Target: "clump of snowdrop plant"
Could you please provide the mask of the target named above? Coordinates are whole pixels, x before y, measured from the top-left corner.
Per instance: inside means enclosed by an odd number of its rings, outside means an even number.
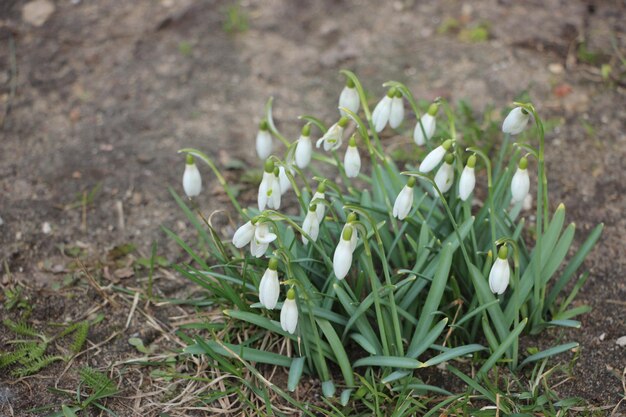
[[[422,383],[420,369],[445,363],[458,376],[455,361],[472,359],[477,368],[473,379],[480,381],[499,361],[514,370],[533,362],[577,347],[572,341],[526,357],[518,348],[521,332],[533,334],[550,327],[580,327],[575,317],[586,309],[569,305],[588,274],[578,272],[586,256],[600,236],[602,224],[591,231],[574,256],[567,256],[574,238],[575,224],[564,226],[565,208],[560,204],[552,214],[548,198],[543,125],[532,103],[517,103],[503,123],[499,155],[494,161],[481,148],[464,145],[452,106],[440,99],[423,109],[406,85],[395,81],[384,83],[383,97],[372,111],[359,79],[350,71],[341,71],[348,81],[326,108],[329,121],[303,114],[288,130],[301,133],[295,141],[277,129],[272,116],[272,100],[268,102],[255,147],[264,164],[256,201],[240,201],[210,157],[195,148],[180,151],[208,164],[232,203],[232,210],[215,212],[213,221],[221,216],[238,226],[229,232],[216,230],[202,213],[194,214],[177,195],[173,194],[199,233],[202,249],[194,250],[171,231],[166,230],[191,256],[192,262],[178,266],[177,270],[208,291],[208,297],[230,307],[225,315],[288,340],[292,348],[280,351],[262,349],[257,340],[239,345],[212,339],[192,341],[185,351],[190,354],[235,352],[244,360],[290,368],[288,388],[293,390],[304,372],[320,377],[325,396],[335,395],[337,378],[329,370],[336,365],[342,375],[342,402],[348,400],[356,385],[356,374],[394,384]],[[399,135],[415,139],[403,151],[409,156],[403,166],[391,158],[387,148],[394,142],[385,132],[387,124]],[[522,201],[531,188],[536,189],[536,212],[522,212]],[[186,168],[183,181],[186,194],[196,199],[199,180],[191,180]],[[536,168],[536,187],[530,187],[528,158]],[[345,130],[353,133],[346,147],[342,144]],[[574,280],[570,295],[563,291]]]

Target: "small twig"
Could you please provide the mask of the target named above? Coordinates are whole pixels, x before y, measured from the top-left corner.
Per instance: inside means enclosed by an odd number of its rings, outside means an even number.
[[[110,305],[115,308],[119,307],[119,305],[116,301],[109,297],[103,289],[97,282],[95,279],[89,272],[83,263],[77,258],[75,259],[83,271],[89,282],[104,299],[109,302]]]
[[[116,213],[117,211],[118,223],[118,228],[122,231],[126,230],[125,229],[125,220],[123,207],[123,203],[121,200],[117,200],[115,205]]]
[[[127,330],[129,327],[133,316],[138,304],[139,298],[139,292],[136,292],[133,301],[124,329]]]
[[[81,206],[82,206],[82,212],[81,231],[86,233],[87,229],[87,192],[83,190]]]

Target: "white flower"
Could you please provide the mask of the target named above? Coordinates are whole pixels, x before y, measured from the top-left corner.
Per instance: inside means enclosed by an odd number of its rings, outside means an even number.
[[[397,197],[394,204],[392,215],[400,220],[402,220],[407,217],[412,207],[413,201],[414,199],[413,194],[413,189],[416,181],[414,177],[410,177],[407,182],[407,183],[400,192]]]
[[[468,159],[468,161],[462,172],[459,182],[459,196],[462,201],[466,201],[475,188],[475,170],[476,156],[472,154]]]
[[[310,137],[310,125],[306,124],[303,128],[300,137],[297,142],[295,152],[295,163],[300,169],[304,169],[310,163],[312,154],[312,145]]]
[[[392,103],[392,99],[395,94],[395,89],[391,88],[387,93],[378,103],[374,109],[372,116],[372,120],[374,128],[377,133],[382,131],[388,122],[390,116]]]
[[[245,223],[245,224],[238,228],[233,237],[232,240],[233,245],[237,248],[241,248],[245,246],[250,243],[255,233],[256,226],[250,221]]]
[[[278,301],[280,290],[280,285],[278,277],[277,268],[278,261],[275,257],[269,260],[269,265],[264,274],[260,282],[259,289],[259,302],[267,309],[274,309]]]
[[[344,129],[347,124],[349,120],[346,116],[342,116],[339,121],[331,126],[328,130],[316,143],[316,147],[319,148],[322,144],[325,151],[335,150],[339,148],[343,141],[343,135]]]
[[[280,168],[274,168],[274,178],[271,184],[271,192],[268,196],[268,201],[267,203],[268,207],[277,210],[280,208],[282,192],[281,191]]]
[[[439,189],[442,194],[445,193],[452,187],[454,179],[454,168],[452,164],[454,158],[452,154],[448,154],[444,162],[438,170],[434,178],[434,182]]]
[[[352,263],[352,255],[353,251],[351,243],[352,235],[355,229],[351,226],[346,226],[343,230],[340,241],[335,250],[333,260],[333,269],[336,276],[339,280],[343,280],[348,273]]]
[[[264,255],[268,248],[270,243],[274,241],[277,237],[276,234],[269,232],[269,226],[265,223],[261,223],[256,226],[253,239],[251,241],[250,249],[252,255],[258,258]]]
[[[447,140],[443,142],[444,143],[433,150],[426,156],[418,168],[421,173],[427,173],[431,171],[441,162],[445,155],[447,151],[452,146],[453,140]]]
[[[522,107],[516,107],[508,114],[503,123],[502,128],[503,133],[508,133],[514,135],[521,133],[525,128],[530,118],[530,113]]]
[[[182,183],[185,194],[190,198],[197,196],[200,192],[202,187],[202,180],[198,169],[194,162],[194,157],[188,154],[187,157]]]
[[[358,241],[358,233],[357,229],[351,226],[351,223],[357,219],[357,217],[355,213],[351,213],[348,217],[344,226],[341,232],[342,236],[348,226],[352,228],[352,235],[350,241],[350,249],[353,253],[356,248]]]
[[[361,161],[360,156],[358,150],[356,146],[356,140],[354,136],[352,136],[349,143],[344,159],[344,167],[347,178],[353,178],[358,176],[361,166]]]
[[[272,138],[270,133],[268,129],[268,125],[266,120],[264,120],[260,123],[256,138],[256,149],[258,157],[262,160],[266,160],[271,154],[272,150]]]
[[[264,210],[266,206],[273,205],[273,203],[268,204],[273,191],[274,173],[274,164],[271,160],[267,160],[264,167],[264,171],[261,183],[260,184],[258,194],[258,206],[260,211]]]
[[[284,166],[279,167],[279,185],[281,193],[281,195],[286,193],[290,188],[291,190],[291,183],[286,173],[286,170]],[[292,176],[294,172],[293,168],[290,168],[290,173]]]
[[[498,256],[491,269],[489,276],[489,285],[492,293],[500,295],[503,294],[508,286],[510,277],[510,269],[507,258],[508,250],[504,245],[499,251]]]
[[[315,200],[325,200],[325,184],[321,183],[318,187],[317,191],[314,194],[311,200],[311,202],[317,206],[316,211],[317,218],[319,223],[323,220],[325,213],[325,204],[320,202],[321,203],[315,203]]]
[[[297,305],[295,301],[295,292],[293,289],[289,289],[287,293],[287,297],[283,303],[280,316],[281,327],[283,330],[292,334],[295,332],[297,326],[298,320],[298,310]]]
[[[347,113],[341,108],[344,108],[356,114],[359,110],[360,102],[359,96],[357,90],[354,85],[349,78],[346,85],[343,89],[340,95],[339,102],[339,108],[341,116],[347,116]]]
[[[517,202],[524,201],[529,192],[530,186],[530,182],[529,175],[527,169],[527,160],[524,156],[520,161],[517,170],[512,179],[511,186],[512,202]]]
[[[320,222],[318,220],[316,210],[317,207],[316,204],[311,204],[303,222],[302,228],[305,234],[309,236],[314,243],[317,239],[319,232],[319,226]],[[308,243],[308,239],[303,233],[302,238],[302,243],[307,246]]]
[[[431,139],[435,131],[436,127],[436,116],[438,109],[438,104],[433,102],[430,106],[427,112],[420,119],[417,123],[415,128],[413,137],[416,144],[419,145],[423,145],[426,141]]]
[[[389,116],[389,123],[390,127],[394,129],[400,126],[403,120],[404,116],[404,105],[400,91],[397,91],[392,99],[391,108]]]

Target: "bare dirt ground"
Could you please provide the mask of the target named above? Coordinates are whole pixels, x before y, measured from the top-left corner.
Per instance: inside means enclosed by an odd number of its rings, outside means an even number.
[[[579,396],[596,406],[615,405],[624,394],[620,375],[626,366],[626,349],[615,342],[626,334],[625,221],[626,199],[626,101],[624,81],[614,73],[604,80],[600,68],[603,63],[618,69],[616,50],[626,51],[626,4],[622,1],[411,1],[379,2],[374,0],[293,2],[285,0],[243,1],[237,9],[247,20],[247,29],[240,32],[227,29],[229,2],[180,0],[94,1],[56,0],[51,14],[37,22],[25,11],[26,1],[0,1],[0,218],[0,256],[4,289],[23,282],[33,308],[32,318],[41,322],[81,318],[103,298],[87,281],[64,283],[75,256],[67,248],[81,251],[100,276],[133,287],[145,286],[145,278],[131,268],[133,259],[148,256],[152,241],[159,241],[159,254],[174,262],[181,254],[160,232],[162,223],[183,234],[190,233],[166,186],[179,187],[184,161],[175,151],[187,145],[202,149],[223,163],[234,157],[251,166],[258,165],[252,142],[267,97],[275,96],[275,116],[282,130],[295,138],[299,127],[296,117],[304,112],[330,118],[343,82],[337,71],[346,67],[356,72],[376,96],[383,94],[379,84],[391,78],[405,82],[419,98],[465,99],[479,112],[491,104],[500,109],[526,90],[544,118],[559,121],[547,140],[548,171],[553,204],[565,202],[568,220],[577,223],[579,244],[596,223],[605,222],[605,233],[586,265],[593,272],[577,300],[594,308],[583,320],[583,328],[566,335],[581,342],[580,356],[571,379],[557,389],[561,394]],[[102,307],[109,317],[88,335],[92,347],[120,329],[125,334],[99,346],[94,356],[80,361],[102,367],[138,354],[126,342],[130,335],[147,331],[146,317],[135,313],[124,330],[133,298],[121,298],[124,310]],[[59,379],[63,366],[58,363],[36,377],[17,382],[0,370],[4,399],[0,397],[0,412],[20,414],[28,408],[55,401],[44,389],[54,383],[71,389],[72,370]],[[205,171],[205,191],[199,201],[204,213],[225,207],[225,200],[209,171]],[[160,272],[155,286],[161,294],[172,295],[184,285],[170,274]],[[133,242],[138,251],[116,258],[111,248]],[[159,313],[165,328],[180,310]],[[131,416],[136,397],[118,409]],[[94,197],[83,204],[83,196],[95,188]],[[1,329],[0,344],[12,338]],[[149,386],[130,387],[128,396]],[[240,173],[233,171],[228,174],[234,181]]]

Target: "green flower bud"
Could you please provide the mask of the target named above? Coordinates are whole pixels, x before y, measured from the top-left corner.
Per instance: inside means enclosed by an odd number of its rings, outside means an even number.
[[[274,172],[274,176],[278,177],[280,172],[279,167],[274,167],[273,174]]]
[[[259,123],[259,129],[263,131],[265,131],[269,130],[269,126],[267,121],[268,120],[264,119]]]
[[[324,193],[326,188],[326,186],[325,182],[321,182],[318,187],[317,190],[317,192],[322,193]]]
[[[346,125],[348,124],[349,118],[345,116],[344,116],[339,119],[338,124],[340,127],[345,128]]]
[[[352,135],[349,141],[349,146],[352,147],[356,147],[356,135]]]
[[[351,212],[347,217],[346,223],[350,223],[356,221],[358,218],[357,213],[353,212]]]
[[[301,131],[301,135],[306,137],[310,136],[311,130],[311,125],[312,124],[308,123],[304,125]]]
[[[528,161],[526,157],[522,157],[519,162],[518,167],[521,169],[527,169],[528,163]]]
[[[437,103],[432,103],[429,107],[427,113],[432,116],[436,116],[437,112],[438,112],[439,104]]]
[[[448,164],[452,164],[454,161],[454,155],[451,153],[447,153],[444,158],[444,161]]]
[[[295,290],[292,288],[290,288],[287,292],[286,298],[289,300],[294,300],[295,298]]]
[[[407,187],[412,188],[415,186],[416,182],[416,178],[412,176],[408,179],[406,186],[407,184]]]
[[[264,166],[264,171],[267,173],[273,173],[274,171],[275,166],[274,162],[270,159],[267,159]]]
[[[345,86],[346,85],[349,88],[353,88],[355,87],[355,83],[354,82],[351,78],[347,77]]]
[[[189,165],[193,165],[194,163],[194,158],[191,154],[187,154],[186,157],[186,164]]]
[[[504,245],[499,249],[498,253],[498,257],[501,259],[507,259],[508,253],[508,249],[506,245]]]
[[[270,257],[268,268],[271,270],[276,271],[278,266],[278,259],[274,257],[272,257],[271,259]]]
[[[473,154],[468,158],[467,162],[467,166],[470,168],[474,168],[476,164],[476,161],[477,159],[475,154]]]
[[[444,141],[441,146],[447,151],[451,148],[454,142],[452,139],[447,139],[449,140]]]
[[[401,91],[399,90],[397,90],[395,94],[395,97],[398,98],[402,98],[403,96]]]
[[[388,90],[387,95],[389,98],[393,98],[396,94],[397,89],[394,87],[392,87]]]

